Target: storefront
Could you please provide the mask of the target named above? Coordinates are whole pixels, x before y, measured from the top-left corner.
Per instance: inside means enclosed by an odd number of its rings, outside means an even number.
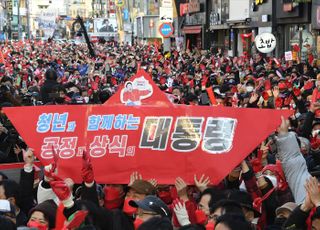
[[[209,32],[207,38],[204,40],[209,41],[206,45],[206,48],[214,48],[215,50],[219,49],[226,50],[230,50],[230,28],[226,23],[229,16],[228,14],[229,10],[229,5],[227,1],[228,0],[215,0],[213,1],[209,1],[208,7],[207,20],[207,28],[209,28]]]
[[[311,49],[315,49],[314,42],[314,36],[312,35],[311,24],[311,3],[297,3],[293,0],[280,0],[276,2],[276,22],[277,26],[276,31],[276,36],[278,39],[277,56],[283,56],[285,51],[292,51],[295,57],[299,57],[303,61],[307,61],[307,53]]]
[[[206,19],[205,0],[191,0],[189,1],[185,0],[175,1],[178,7],[178,11],[180,19],[180,23],[181,35],[184,40],[185,47],[191,49],[196,48],[200,49],[204,49],[204,40]]]

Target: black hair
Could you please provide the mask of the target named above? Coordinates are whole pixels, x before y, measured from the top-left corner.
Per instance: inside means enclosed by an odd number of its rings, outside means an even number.
[[[169,218],[166,218],[154,217],[143,223],[138,229],[139,230],[173,230],[173,227],[171,222]]]
[[[219,224],[223,224],[231,230],[239,230],[237,229],[246,230],[251,230],[253,229],[250,223],[246,221],[245,217],[240,215],[232,214],[227,214],[223,215],[218,218],[215,226],[217,226]]]
[[[230,200],[222,200],[218,202],[209,210],[212,212],[212,213],[218,209],[219,208],[221,208],[223,214],[234,214],[245,217],[241,206],[238,202]]]
[[[226,198],[226,194],[222,191],[215,188],[207,188],[202,192],[199,200],[205,195],[210,195],[211,197],[208,205],[210,210],[212,210],[212,209],[217,202]]]
[[[50,68],[50,69],[47,70],[45,74],[46,80],[51,80],[56,81],[57,79],[57,74],[55,70]]]
[[[19,187],[18,183],[12,180],[8,179],[6,180],[4,180],[0,181],[0,186],[3,186],[5,194],[5,195],[7,199],[11,197],[15,198],[16,202],[16,203],[19,207],[20,196]]]
[[[128,81],[125,86],[127,87],[128,85],[132,85],[132,82]]]

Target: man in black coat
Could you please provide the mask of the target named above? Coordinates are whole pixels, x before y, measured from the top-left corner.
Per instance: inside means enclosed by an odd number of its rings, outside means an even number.
[[[40,90],[41,99],[44,105],[45,104],[51,102],[50,94],[53,93],[54,93],[54,89],[59,85],[57,81],[57,75],[56,71],[52,69],[48,69],[45,74],[46,80]]]

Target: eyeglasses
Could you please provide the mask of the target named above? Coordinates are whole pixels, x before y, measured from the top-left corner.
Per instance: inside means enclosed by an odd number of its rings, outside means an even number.
[[[146,212],[142,210],[139,210],[137,214],[138,217],[142,217],[144,215],[155,216],[159,214],[151,212]]]

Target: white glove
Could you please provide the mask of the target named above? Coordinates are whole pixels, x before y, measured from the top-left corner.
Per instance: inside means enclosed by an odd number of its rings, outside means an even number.
[[[185,203],[182,203],[178,202],[174,207],[174,211],[176,215],[178,221],[181,226],[183,226],[190,225],[191,224],[189,218],[188,213],[186,209]]]

